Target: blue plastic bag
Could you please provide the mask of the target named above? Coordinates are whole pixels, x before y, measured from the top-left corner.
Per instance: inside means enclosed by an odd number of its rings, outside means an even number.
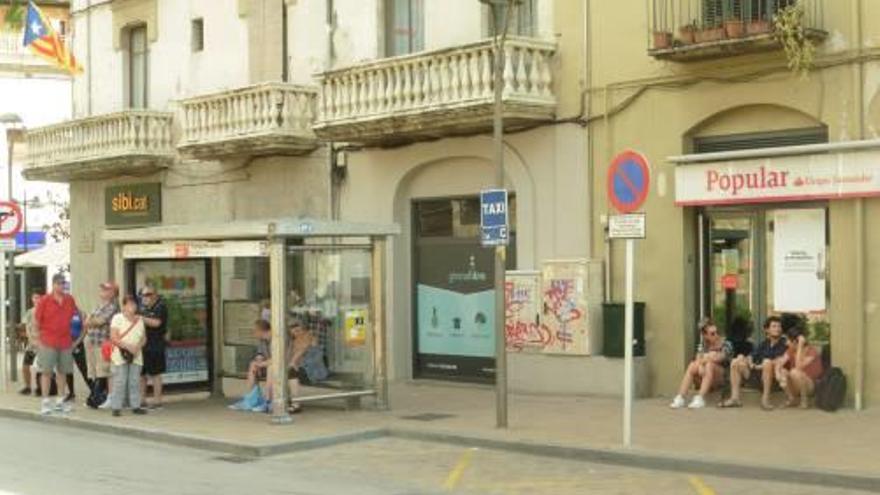
[[[259,386],[255,385],[250,391],[237,402],[229,406],[229,409],[244,411],[251,411],[257,408],[264,408],[267,402],[263,396],[262,392]]]

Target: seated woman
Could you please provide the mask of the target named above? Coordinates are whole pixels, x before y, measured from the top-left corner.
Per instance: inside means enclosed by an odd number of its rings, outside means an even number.
[[[291,396],[291,404],[289,410],[291,414],[302,412],[302,406],[294,400],[299,394],[299,386],[304,383],[311,383],[325,379],[328,374],[323,358],[323,351],[312,331],[300,322],[296,321],[290,325],[291,340],[288,365],[288,383]]]
[[[686,370],[679,389],[678,393],[669,406],[674,409],[679,409],[686,406],[691,409],[705,408],[705,396],[715,388],[720,387],[724,382],[724,365],[731,357],[733,353],[733,346],[729,341],[722,338],[716,325],[708,319],[700,324],[700,342],[697,348],[697,354]],[[694,384],[699,385],[699,391],[687,405],[686,396]]]
[[[776,375],[780,387],[786,392],[787,400],[783,407],[794,407],[798,405],[802,408],[809,408],[809,398],[814,392],[816,382],[824,371],[822,361],[818,349],[808,343],[802,326],[798,325],[789,329],[786,353],[779,363]]]
[[[249,365],[247,375],[247,390],[249,391],[253,389],[259,381],[266,378],[266,371],[270,363],[271,353],[271,328],[268,322],[263,319],[255,320],[254,327],[254,331],[258,340],[257,349],[255,354]]]

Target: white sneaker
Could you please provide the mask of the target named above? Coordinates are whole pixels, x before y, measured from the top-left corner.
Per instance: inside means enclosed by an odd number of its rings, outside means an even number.
[[[689,409],[698,409],[705,408],[706,404],[704,398],[700,395],[696,395],[692,400],[688,406]]]
[[[98,408],[98,409],[105,410],[110,408],[111,404],[111,402],[109,398],[108,397]]]
[[[40,412],[41,415],[47,415],[51,414],[54,410],[53,403],[52,405],[51,399],[43,399],[41,403],[41,407]]]
[[[55,411],[62,412],[64,409],[65,403],[64,398],[59,397],[55,402],[54,407]]]
[[[669,407],[673,409],[680,409],[684,407],[685,407],[686,403],[684,397],[680,395],[677,395],[673,400],[671,403]]]

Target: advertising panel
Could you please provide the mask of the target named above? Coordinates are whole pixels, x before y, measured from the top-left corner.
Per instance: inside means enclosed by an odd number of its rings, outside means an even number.
[[[774,310],[780,312],[824,312],[826,308],[826,281],[825,272],[826,254],[825,209],[791,209],[775,211],[774,218],[773,260],[774,290]]]

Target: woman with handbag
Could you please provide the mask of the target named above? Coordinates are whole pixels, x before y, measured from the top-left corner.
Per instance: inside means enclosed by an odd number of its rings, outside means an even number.
[[[127,394],[129,403],[134,414],[146,414],[146,410],[141,407],[140,385],[141,371],[143,364],[142,349],[146,341],[146,335],[144,323],[141,317],[137,315],[138,304],[136,298],[132,295],[126,295],[123,300],[122,312],[115,315],[111,321],[111,330],[110,341],[104,344],[113,348],[109,354],[112,366],[112,381],[111,407],[113,416],[119,416]]]

